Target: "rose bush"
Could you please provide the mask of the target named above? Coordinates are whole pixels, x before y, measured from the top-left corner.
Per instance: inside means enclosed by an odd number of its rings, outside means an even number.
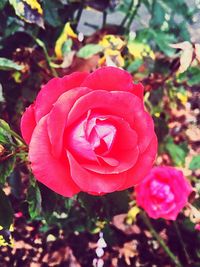
[[[154,167],[141,183],[135,187],[136,197],[137,204],[143,208],[147,213],[150,217],[155,219],[162,218],[170,220],[175,220],[178,214],[187,203],[189,194],[193,191],[191,186],[184,176],[182,172],[171,167],[164,166],[162,167]]]
[[[69,197],[81,191],[93,194],[103,194],[128,188],[140,182],[150,169],[155,158],[157,147],[157,142],[152,119],[149,114],[145,111],[143,103],[143,86],[139,84],[133,84],[131,75],[125,71],[112,67],[105,67],[90,73],[74,73],[61,78],[55,78],[51,80],[42,88],[33,104],[28,107],[22,117],[21,126],[22,135],[29,146],[29,158],[34,175],[38,180],[57,193]]]

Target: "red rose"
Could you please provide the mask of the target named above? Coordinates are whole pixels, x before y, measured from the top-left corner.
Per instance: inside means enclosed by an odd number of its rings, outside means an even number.
[[[51,80],[42,88],[37,97],[35,103],[29,106],[23,115],[21,122],[21,129],[23,137],[29,146],[29,158],[32,170],[36,178],[52,190],[64,196],[72,196],[81,190],[92,194],[102,194],[125,189],[130,187],[141,181],[151,168],[157,151],[157,140],[155,135],[153,122],[151,117],[144,109],[143,100],[143,86],[139,84],[133,84],[131,76],[125,71],[112,67],[105,67],[90,73],[74,73],[61,78],[55,78]]]
[[[143,208],[151,218],[157,219],[158,218],[162,218],[170,220],[175,220],[178,214],[187,203],[189,194],[193,191],[191,186],[184,176],[182,172],[171,167],[166,167],[154,167],[141,183],[135,187],[137,204]]]

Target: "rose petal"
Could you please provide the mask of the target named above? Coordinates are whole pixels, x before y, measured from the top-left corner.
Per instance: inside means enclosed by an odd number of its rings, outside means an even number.
[[[93,194],[98,194],[114,192],[114,191],[118,190],[118,188],[124,184],[126,177],[126,172],[120,174],[104,175],[99,174],[94,172],[88,171],[81,166],[76,160],[70,152],[68,151],[67,153],[70,165],[70,170],[72,178],[75,182],[81,189],[82,191],[87,192],[93,192]]]
[[[107,157],[114,159],[112,160],[117,160],[118,164],[109,164],[112,166],[105,165],[101,165],[93,162],[84,164],[83,162],[82,165],[83,166],[89,170],[94,171],[98,173],[105,174],[109,174],[120,173],[132,168],[137,161],[139,153],[139,150],[137,144],[137,136],[136,132],[132,129],[131,129],[129,124],[125,121],[122,119],[115,116],[109,116],[108,114],[106,121],[101,122],[102,124],[104,123],[108,123],[113,125],[116,129],[116,137],[111,150],[109,154],[106,154],[105,158],[102,154],[102,159],[106,161],[108,164]]]
[[[157,138],[155,134],[151,141],[149,145],[143,154],[140,155],[136,163],[133,168],[127,171],[127,179],[125,183],[119,190],[123,190],[139,183],[145,177],[152,167],[154,161],[156,156],[157,150]]]
[[[154,126],[153,121],[150,115],[146,112],[144,110],[142,101],[139,98],[128,92],[118,92],[116,91],[108,92],[101,90],[96,90],[98,91],[93,91],[79,98],[70,111],[67,124],[69,125],[73,123],[78,120],[80,116],[88,112],[88,110],[96,109],[101,111],[102,110],[104,114],[112,114],[118,116],[122,118],[129,123],[132,128],[137,132],[138,136],[138,144],[141,154],[146,149],[154,135]]]
[[[26,143],[29,144],[30,142],[33,131],[36,125],[34,109],[34,104],[31,104],[25,111],[21,119],[21,130],[22,136]]]
[[[133,84],[132,91],[136,96],[137,96],[143,101],[144,88],[142,84],[143,83],[139,83],[137,84]]]
[[[90,110],[96,109],[98,114],[98,108],[100,113],[118,116],[122,118],[129,123],[132,127],[135,121],[134,116],[136,111],[142,113],[144,110],[142,101],[134,95],[128,92],[121,92],[117,91],[109,92],[102,90],[96,90],[98,91],[93,91],[79,98],[74,105],[71,110],[68,117],[67,126],[69,126],[78,120],[84,114],[86,114]]]
[[[153,137],[155,133],[154,132],[154,125],[152,117],[146,112],[141,110],[136,110],[138,111],[134,113],[134,123],[132,127],[136,132],[138,136],[138,146],[141,154],[145,151]]]
[[[68,114],[76,100],[81,96],[91,91],[87,88],[83,88],[81,87],[79,88],[75,88],[68,91],[62,94],[54,104],[54,105],[51,111],[50,111],[47,123],[48,123],[48,132],[51,144],[52,144],[52,152],[55,157],[59,157],[62,151],[63,147],[63,136],[66,123]]]
[[[51,151],[51,145],[48,137],[47,128],[47,115],[40,120],[35,129],[32,136],[29,148],[29,159],[31,163],[31,167],[36,179],[44,184],[55,192],[64,196],[70,197],[79,192],[80,190],[78,186],[74,182],[71,177],[69,170],[69,165],[67,159],[63,157],[58,160],[52,156]]]
[[[95,153],[91,145],[87,139],[86,140],[86,136],[85,125],[86,121],[84,117],[82,120],[78,122],[76,126],[69,128],[71,129],[66,129],[65,135],[65,139],[66,149],[72,150],[79,158],[81,157],[82,161],[84,157],[84,159],[93,160],[97,162],[98,161]]]
[[[84,81],[81,86],[84,86],[90,88],[94,90],[98,90],[117,91],[132,91],[133,85],[132,80],[132,76],[127,72],[118,68],[114,67],[103,67],[98,69],[89,75],[88,76]]]
[[[76,72],[72,74],[64,76],[63,78],[55,78],[50,80],[47,84],[43,86],[36,99],[35,108],[35,112],[36,120],[37,122],[51,110],[52,106],[56,101],[60,95],[72,88],[79,87],[80,85],[88,75],[87,73],[82,73]]]

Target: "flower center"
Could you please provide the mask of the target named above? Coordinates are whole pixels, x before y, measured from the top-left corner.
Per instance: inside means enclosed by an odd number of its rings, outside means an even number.
[[[169,203],[173,201],[174,199],[174,195],[169,185],[164,183],[157,180],[153,180],[150,184],[150,188],[151,194],[156,200],[156,202],[160,204],[162,202]]]
[[[89,111],[87,117],[83,119],[71,130],[70,135],[68,139],[69,146],[73,149],[73,151],[77,153],[81,156],[89,160],[93,160],[98,161],[98,157],[106,156],[110,152],[115,139],[116,133],[116,128],[109,121],[105,116],[101,116],[96,114],[92,116]]]

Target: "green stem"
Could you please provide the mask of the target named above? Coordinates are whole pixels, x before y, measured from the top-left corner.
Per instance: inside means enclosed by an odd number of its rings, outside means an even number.
[[[179,239],[179,241],[181,245],[184,252],[185,256],[186,259],[188,264],[191,264],[190,256],[189,255],[186,248],[185,244],[183,240],[179,229],[178,225],[174,220],[173,224],[176,232]]]
[[[103,14],[102,28],[103,28],[107,25],[106,24],[107,13],[104,9]]]
[[[80,5],[79,9],[77,13],[76,20],[75,18],[76,26],[76,31],[77,29],[78,23],[81,17],[83,9],[84,9],[85,1],[83,0],[81,4]]]
[[[170,258],[175,265],[175,266],[182,267],[182,265],[178,259],[166,244],[164,241],[155,230],[151,222],[148,217],[145,213],[146,212],[142,212],[142,218],[144,222],[149,229],[151,233],[156,239],[159,243],[163,249]]]
[[[138,1],[137,5],[133,7],[131,11],[131,15],[130,15],[128,23],[127,22],[126,32],[128,32],[133,20],[134,19],[136,14],[137,14],[138,8],[140,7],[141,1],[142,0],[138,0]]]
[[[123,27],[124,27],[125,24],[129,17],[131,13],[132,7],[133,9],[134,0],[132,0],[130,4],[129,9],[127,13],[122,21],[120,26]]]
[[[27,146],[27,145],[23,139],[15,132],[13,130],[9,130],[9,132],[12,136],[18,140],[26,146]]]
[[[44,43],[44,42],[37,38],[34,38],[36,42],[43,50],[47,63],[51,72],[54,77],[58,77],[58,75],[56,71],[52,66],[51,64],[51,60],[48,54],[47,49]]]
[[[5,127],[1,124],[0,123],[1,128],[2,128],[16,139],[18,140],[16,141],[18,141],[26,146],[27,146],[27,145],[23,139],[22,139],[20,135],[19,135],[14,131]]]

